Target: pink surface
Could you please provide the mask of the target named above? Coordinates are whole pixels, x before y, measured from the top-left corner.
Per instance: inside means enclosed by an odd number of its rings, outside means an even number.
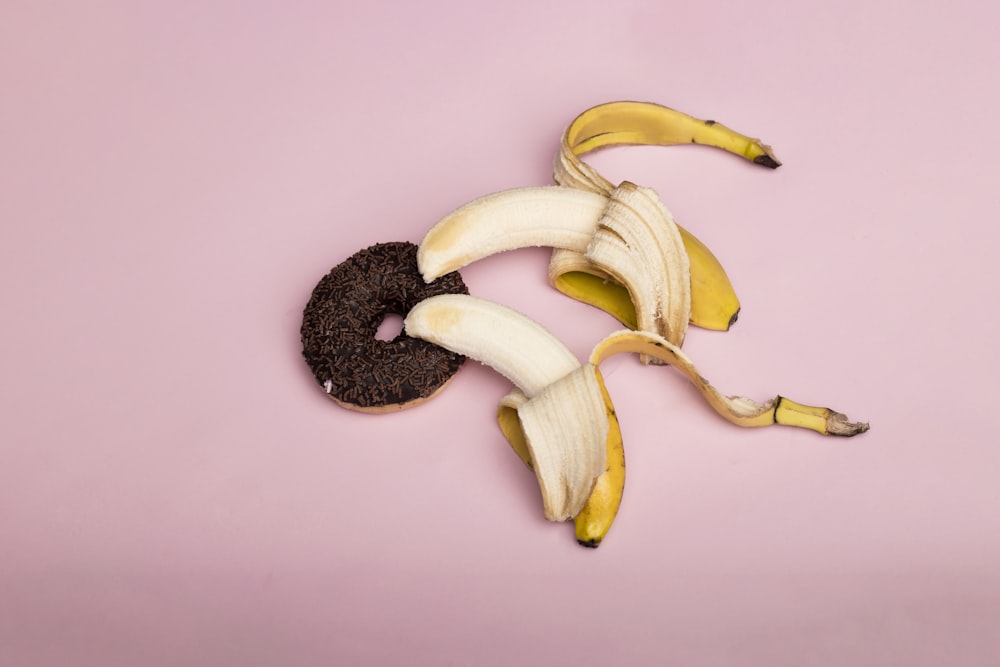
[[[997,13],[980,2],[613,3],[441,3],[5,2],[0,12],[0,302],[4,311],[0,446],[0,665],[996,665],[1000,660],[1000,452],[997,442],[997,162]],[[615,148],[589,160],[613,181],[626,179],[656,188],[677,217],[724,260],[744,305],[740,321],[728,335],[692,329],[684,347],[720,389],[764,399],[778,392],[872,422],[869,434],[844,442],[790,429],[741,430],[717,419],[678,375],[616,357],[605,368],[625,434],[630,476],[620,517],[597,551],[577,547],[570,526],[545,523],[533,478],[509,452],[492,418],[507,383],[486,368],[469,363],[445,393],[419,409],[377,418],[339,409],[322,396],[301,360],[298,333],[302,308],[318,278],[357,249],[379,241],[418,240],[439,217],[476,196],[510,187],[547,183],[558,135],[573,115],[594,104],[621,98],[657,101],[766,139],[785,164],[772,173],[708,148]],[[463,271],[473,293],[512,305],[541,320],[581,356],[616,323],[545,286],[546,252],[530,249],[488,259]]]

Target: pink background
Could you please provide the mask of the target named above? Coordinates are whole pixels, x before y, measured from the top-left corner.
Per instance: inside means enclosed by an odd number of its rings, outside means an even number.
[[[553,2],[549,3],[143,2],[6,2],[0,10],[0,302],[4,315],[0,394],[0,665],[1000,665],[1000,449],[997,442],[998,167],[998,14],[984,2]],[[469,363],[446,392],[419,409],[377,418],[341,410],[324,398],[301,360],[298,333],[302,308],[318,278],[352,253],[377,241],[418,240],[438,218],[472,198],[505,188],[547,183],[558,134],[577,112],[614,98],[656,101],[764,138],[785,164],[773,173],[708,148],[614,148],[589,160],[614,182],[626,179],[656,188],[676,216],[723,259],[743,301],[741,320],[728,335],[692,329],[684,347],[720,390],[766,399],[777,392],[872,422],[868,435],[841,441],[790,429],[741,430],[718,419],[680,377],[618,356],[604,367],[624,428],[629,474],[623,509],[605,544],[594,552],[575,545],[571,526],[545,523],[533,477],[508,450],[492,418],[507,383],[487,368]],[[581,356],[617,325],[602,313],[561,297],[545,285],[546,251],[524,250],[486,260],[462,272],[474,294],[503,301],[541,320]]]

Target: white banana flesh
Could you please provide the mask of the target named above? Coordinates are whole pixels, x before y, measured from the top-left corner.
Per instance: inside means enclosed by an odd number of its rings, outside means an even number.
[[[520,392],[507,395],[516,407],[542,496],[544,515],[550,521],[562,521],[575,517],[583,507],[606,464],[606,442],[609,426],[602,390],[593,365],[582,365],[566,347],[540,324],[511,308],[477,297],[456,294],[432,297],[417,304],[405,318],[404,327],[408,335],[426,340],[469,357],[491,367],[512,381]]]
[[[539,186],[512,189],[480,197],[451,212],[430,229],[420,244],[418,252],[418,265],[426,283],[473,262],[501,252],[530,247],[546,247],[569,248],[582,253],[586,248],[607,205],[607,197],[596,193],[553,186]]]
[[[404,321],[405,332],[410,336],[423,339],[488,365],[512,382],[530,398],[536,395],[546,387],[580,367],[580,362],[568,348],[537,322],[517,311],[486,299],[462,294],[447,294],[425,299],[411,309]]]

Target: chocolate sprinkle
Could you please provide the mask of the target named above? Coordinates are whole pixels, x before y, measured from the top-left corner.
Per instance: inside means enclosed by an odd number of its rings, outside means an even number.
[[[452,378],[466,358],[403,332],[390,341],[375,339],[379,326],[388,313],[404,317],[415,304],[429,297],[442,294],[469,293],[458,272],[452,272],[426,284],[417,267],[417,246],[407,242],[379,243],[358,252],[330,271],[316,286],[304,311],[301,332],[304,358],[319,384],[334,399],[347,407],[372,411],[427,399]]]

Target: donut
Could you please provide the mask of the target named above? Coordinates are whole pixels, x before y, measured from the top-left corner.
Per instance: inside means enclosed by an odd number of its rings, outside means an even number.
[[[387,314],[395,314],[404,317],[415,304],[429,297],[442,294],[469,294],[460,274],[452,272],[426,284],[417,268],[417,245],[407,242],[393,242],[373,245],[356,253],[334,268],[317,283],[303,312],[301,335],[304,357],[316,380],[330,398],[343,407],[363,412],[380,413],[404,409],[424,402],[442,390],[463,364],[465,357],[423,340],[411,337],[402,332],[390,341],[376,339],[375,334]]]

